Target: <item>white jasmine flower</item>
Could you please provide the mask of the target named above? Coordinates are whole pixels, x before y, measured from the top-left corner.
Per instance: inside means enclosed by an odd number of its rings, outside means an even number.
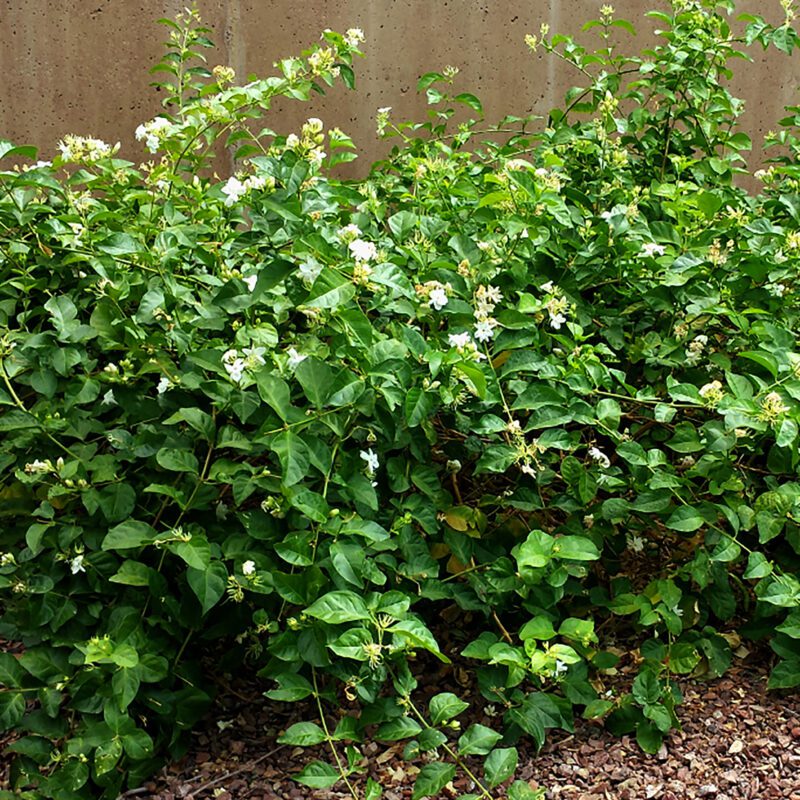
[[[555,663],[555,667],[552,674],[556,677],[560,676],[568,670],[568,665],[561,661],[557,659]]]
[[[157,390],[158,394],[162,394],[169,390],[173,386],[169,378],[165,376],[162,376],[159,381],[157,386]]]
[[[552,281],[549,281],[541,286],[541,291],[549,294],[553,292],[555,287]]]
[[[365,36],[363,30],[359,28],[349,28],[344,35],[345,42],[351,47],[357,47],[357,45],[365,40]]]
[[[242,380],[243,374],[245,367],[245,361],[240,358],[236,358],[233,362],[224,364],[229,376],[233,382],[238,383]]]
[[[557,330],[561,328],[566,321],[566,317],[560,313],[556,313],[550,317],[550,323],[551,327]]]
[[[109,389],[103,396],[101,401],[101,405],[116,405],[117,403],[114,394],[113,389]]]
[[[253,292],[255,288],[258,279],[258,275],[251,275],[242,279],[247,286],[249,291]]]
[[[263,189],[267,186],[268,182],[266,178],[262,176],[257,176],[253,175],[245,179],[244,185],[247,190],[254,189],[259,190]]]
[[[318,148],[308,151],[307,158],[310,163],[317,167],[321,166],[326,156],[326,152]]]
[[[70,560],[70,570],[73,575],[86,571],[83,565],[84,557],[81,553]]]
[[[769,293],[778,298],[782,298],[785,294],[787,290],[786,285],[782,283],[772,283],[767,285],[767,289]]]
[[[371,449],[360,451],[360,458],[366,462],[367,473],[371,476],[376,472],[379,467],[379,459],[377,454]]]
[[[607,455],[602,452],[598,447],[591,447],[588,452],[589,456],[604,469],[605,469],[611,466],[611,462]]]
[[[250,576],[254,574],[256,570],[255,562],[251,560],[246,560],[242,565],[242,573],[246,576]]]
[[[494,329],[497,324],[496,320],[489,318],[476,323],[474,335],[477,340],[481,342],[486,342],[491,340],[494,336]]]
[[[286,141],[286,147],[289,149],[295,149],[300,143],[300,139],[296,134],[292,133],[287,136]]]
[[[40,169],[52,167],[52,162],[45,160],[39,160],[34,164],[32,168],[36,169]]]
[[[256,366],[260,366],[265,365],[266,362],[263,356],[266,352],[266,347],[253,347],[251,348],[243,348],[243,354],[245,357],[246,366],[253,368]]]
[[[645,542],[641,536],[628,534],[626,537],[626,545],[628,549],[635,553],[639,553],[643,551],[645,546]]]
[[[323,267],[319,262],[312,258],[310,258],[301,264],[300,265],[298,270],[302,278],[310,282],[315,281],[322,271]]]
[[[662,256],[665,252],[665,246],[656,243],[648,242],[642,246],[641,252],[644,256],[649,257]]]
[[[172,124],[166,118],[158,116],[149,122],[140,125],[136,128],[135,137],[138,141],[144,140],[147,148],[151,153],[155,153],[159,148],[161,141],[172,128]]]
[[[377,259],[377,249],[374,243],[360,239],[356,239],[349,243],[349,249],[353,256],[358,261],[370,261]]]
[[[298,352],[294,347],[291,347],[286,350],[288,357],[288,365],[291,370],[294,370],[303,361],[307,358],[307,356]]]
[[[457,334],[449,334],[448,339],[450,346],[460,349],[467,347],[471,342],[471,337],[469,331]]]
[[[431,290],[429,296],[429,306],[438,311],[442,310],[448,303],[449,300],[445,289],[437,287]]]
[[[337,234],[341,240],[350,241],[359,237],[362,232],[358,225],[351,223],[341,228],[340,228]]]
[[[37,459],[32,462],[25,464],[24,468],[25,474],[31,474],[46,473],[53,470],[52,463],[48,460],[44,461]]]
[[[247,191],[247,186],[234,176],[231,176],[221,190],[224,195],[226,195],[225,205],[229,207],[233,206]]]

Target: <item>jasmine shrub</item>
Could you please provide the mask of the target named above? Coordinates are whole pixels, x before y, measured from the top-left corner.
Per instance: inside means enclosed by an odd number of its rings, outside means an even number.
[[[32,164],[0,172],[1,513],[0,636],[21,643],[21,655],[0,654],[0,726],[14,730],[12,784],[0,797],[113,798],[185,749],[187,734],[212,703],[207,654],[222,672],[253,665],[275,702],[310,700],[315,717],[284,732],[283,743],[328,747],[296,777],[312,790],[341,783],[355,797],[378,798],[382,787],[364,771],[361,742],[406,740],[406,757],[422,760],[412,797],[438,797],[462,768],[480,797],[535,798],[537,794],[515,776],[520,737],[542,744],[548,728],[571,728],[575,714],[598,720],[654,752],[677,721],[678,675],[720,675],[746,640],[766,639],[776,655],[773,688],[800,684],[798,401],[800,394],[797,281],[800,240],[796,108],[767,139],[773,155],[756,194],[737,186],[751,142],[736,126],[743,105],[726,88],[730,62],[758,44],[790,52],[797,41],[790,2],[781,25],[730,16],[733,4],[676,0],[657,20],[659,44],[642,55],[622,55],[633,26],[607,6],[585,28],[596,47],[541,29],[526,42],[574,65],[581,82],[545,122],[515,116],[487,126],[477,96],[455,90],[456,69],[426,74],[419,83],[432,108],[426,122],[402,123],[380,108],[378,131],[397,145],[363,182],[331,179],[328,169],[355,156],[349,136],[313,117],[296,132],[261,127],[273,96],[304,100],[338,79],[351,87],[362,31],[327,32],[309,51],[278,63],[278,75],[239,85],[230,67],[206,68],[202,52],[210,44],[195,9],[170,22],[164,74],[165,112],[136,129],[150,160],[138,166],[98,139],[66,135],[53,162],[37,161],[33,149],[0,143],[0,152]],[[415,673],[456,656],[470,665],[496,726],[458,723],[469,704],[449,691],[420,702]],[[211,166],[217,142],[233,149],[237,172],[219,179]],[[629,688],[609,681],[621,657],[634,659],[640,670]],[[437,640],[442,613],[451,623],[446,647]]]

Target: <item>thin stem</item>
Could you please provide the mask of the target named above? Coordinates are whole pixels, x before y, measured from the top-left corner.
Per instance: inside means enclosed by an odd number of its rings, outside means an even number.
[[[341,759],[334,745],[326,720],[319,693],[317,679],[316,669],[312,669],[312,676],[314,691],[314,695],[321,723],[327,742],[335,760],[341,777],[346,784],[347,788],[354,800],[359,800],[358,794],[355,788],[350,781],[342,763]]]

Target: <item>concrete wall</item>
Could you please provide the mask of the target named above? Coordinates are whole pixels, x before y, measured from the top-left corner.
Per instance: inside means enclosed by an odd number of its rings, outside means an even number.
[[[457,87],[480,95],[490,121],[509,113],[547,113],[576,78],[569,66],[544,54],[531,55],[523,43],[525,32],[537,32],[541,22],[549,22],[552,31],[577,34],[581,23],[596,15],[601,0],[280,0],[201,0],[200,10],[219,49],[210,52],[209,64],[230,64],[242,80],[249,74],[270,75],[275,59],[300,52],[326,28],[362,27],[367,35],[366,58],[356,63],[357,89],[354,93],[337,86],[327,97],[304,104],[287,102],[276,109],[268,124],[277,130],[291,132],[308,116],[316,116],[351,133],[363,155],[351,169],[355,175],[386,150],[374,136],[374,113],[379,106],[392,106],[397,117],[423,118],[426,103],[414,93],[418,75],[451,64],[461,68]],[[132,139],[135,126],[159,112],[158,95],[147,85],[152,79],[147,70],[159,58],[166,29],[154,23],[158,17],[172,17],[187,3],[171,0],[0,0],[0,76],[0,137],[38,146],[43,159],[53,153],[56,141],[67,131],[123,142],[122,156],[135,160],[146,157],[142,147]],[[756,139],[775,126],[785,105],[798,102],[796,88],[800,82],[800,58],[753,51],[755,63],[736,62],[735,91],[747,100],[746,130]],[[617,15],[634,21],[642,42],[652,38],[655,22],[643,16],[648,7],[664,7],[658,0],[615,0]],[[777,23],[783,17],[778,0],[741,2],[738,11],[760,13]],[[220,163],[220,173],[230,168]]]

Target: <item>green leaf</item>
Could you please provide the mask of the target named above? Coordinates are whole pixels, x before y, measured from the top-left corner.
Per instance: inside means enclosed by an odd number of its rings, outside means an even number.
[[[265,696],[276,701],[287,702],[294,702],[304,699],[313,693],[313,688],[309,681],[301,675],[294,673],[282,673],[273,677],[278,684],[279,688],[270,690],[265,692]],[[259,677],[269,677],[260,673],[259,673]]]
[[[114,769],[122,755],[123,751],[122,740],[116,736],[103,742],[97,746],[94,756],[94,765],[96,773],[100,776],[104,775]]]
[[[552,547],[552,551],[553,557],[564,559],[583,561],[590,561],[600,559],[600,552],[592,540],[585,537],[575,536],[562,536],[556,538]]]
[[[705,524],[703,516],[695,509],[689,506],[681,506],[673,512],[666,522],[666,525],[670,528],[682,532],[692,532],[697,530]]]
[[[309,401],[318,409],[322,408],[331,392],[334,380],[333,370],[324,363],[313,357],[307,357],[296,368],[295,375]]]
[[[508,791],[507,800],[543,800],[544,794],[540,791],[534,791],[526,781],[516,781],[510,786]]]
[[[149,586],[153,569],[142,563],[132,560],[125,560],[120,566],[117,572],[108,579],[111,583],[115,583],[132,586]]]
[[[206,569],[198,569],[191,567],[187,567],[186,575],[190,587],[201,604],[203,615],[207,614],[223,596],[227,585],[228,573],[222,561],[212,561]]]
[[[293,776],[294,780],[313,789],[327,789],[333,786],[340,779],[340,775],[338,771],[328,763],[316,760],[311,762],[302,769],[301,772]]]
[[[326,309],[335,309],[344,305],[355,296],[356,290],[352,282],[331,269],[325,268],[315,282],[309,294],[302,304],[307,306]]]
[[[134,520],[128,520],[117,525],[108,532],[103,541],[101,546],[103,550],[120,550],[136,548],[153,543],[157,537],[157,533],[149,524]]]
[[[289,387],[287,383],[277,376],[273,375],[264,369],[256,373],[256,388],[261,399],[271,407],[280,417],[285,422],[290,422],[292,409]]]
[[[709,555],[710,561],[726,563],[736,561],[741,553],[741,546],[732,538],[728,536],[723,536]]]
[[[420,771],[414,785],[411,800],[421,800],[425,798],[437,798],[446,785],[455,777],[456,769],[455,765],[441,762],[433,762],[425,765]]]
[[[194,474],[198,474],[199,470],[199,464],[197,459],[190,451],[165,448],[161,448],[156,455],[156,460],[159,465],[167,470],[175,472],[185,472]]]
[[[419,734],[422,730],[420,723],[408,716],[399,716],[380,725],[375,733],[375,738],[380,741],[396,741],[413,737]]]
[[[678,674],[689,674],[697,665],[702,658],[693,644],[686,642],[678,642],[671,645],[668,652],[668,665],[671,672]]]
[[[409,427],[416,427],[423,421],[430,417],[435,406],[433,397],[418,387],[414,387],[407,393],[404,405],[404,410],[407,423]]]
[[[277,454],[280,461],[283,473],[282,482],[285,487],[293,486],[305,477],[309,469],[310,464],[308,448],[303,440],[292,430],[287,430],[273,437],[270,443],[271,449]]]
[[[539,530],[534,530],[528,536],[525,542],[511,550],[516,558],[519,568],[540,568],[549,564],[553,557],[553,548],[556,540],[551,536]]]
[[[636,734],[637,742],[644,752],[654,754],[658,752],[663,742],[664,735],[655,724],[649,721],[642,721],[636,724]]]
[[[800,686],[800,659],[782,660],[774,667],[769,677],[768,686],[769,689],[788,689]]]
[[[444,663],[450,663],[450,660],[441,652],[433,635],[427,627],[419,620],[412,618],[408,618],[391,626],[388,630],[401,640],[405,641],[413,647],[420,647],[431,653],[440,661]]]
[[[10,653],[0,652],[0,686],[8,688],[16,688],[20,687],[26,673],[15,656]]]
[[[431,722],[434,726],[438,726],[445,722],[450,720],[469,708],[469,704],[450,692],[446,692],[435,695],[429,702],[429,710],[431,718]]]
[[[518,760],[518,750],[514,747],[508,748],[499,748],[492,751],[488,756],[484,764],[484,771],[489,788],[493,788],[512,777],[517,768]]]
[[[124,711],[134,700],[138,692],[140,684],[140,679],[137,667],[130,668],[122,667],[114,673],[112,680],[112,693],[120,711]]]
[[[321,597],[305,610],[305,614],[330,624],[337,624],[348,622],[366,620],[370,618],[370,614],[362,598],[353,592],[346,590],[329,592]]]
[[[26,706],[24,696],[19,692],[10,691],[12,692],[0,692],[0,731],[6,731],[16,727],[24,715]]]
[[[485,755],[490,752],[495,745],[502,739],[502,735],[488,727],[474,722],[459,739],[458,744],[459,754],[464,756],[475,755]]]
[[[326,740],[325,734],[322,728],[314,722],[300,722],[292,725],[281,735],[277,739],[278,743],[299,746],[312,746],[320,743]]]
[[[128,757],[135,761],[143,761],[153,755],[153,742],[150,736],[144,730],[136,729],[122,736],[122,742],[124,750]]]
[[[101,511],[108,522],[119,522],[130,516],[134,509],[136,502],[136,492],[129,483],[119,483],[104,487],[98,493],[98,501]]]
[[[746,569],[743,576],[746,579],[759,579],[771,574],[773,570],[772,565],[762,553],[752,551],[749,555]]]

